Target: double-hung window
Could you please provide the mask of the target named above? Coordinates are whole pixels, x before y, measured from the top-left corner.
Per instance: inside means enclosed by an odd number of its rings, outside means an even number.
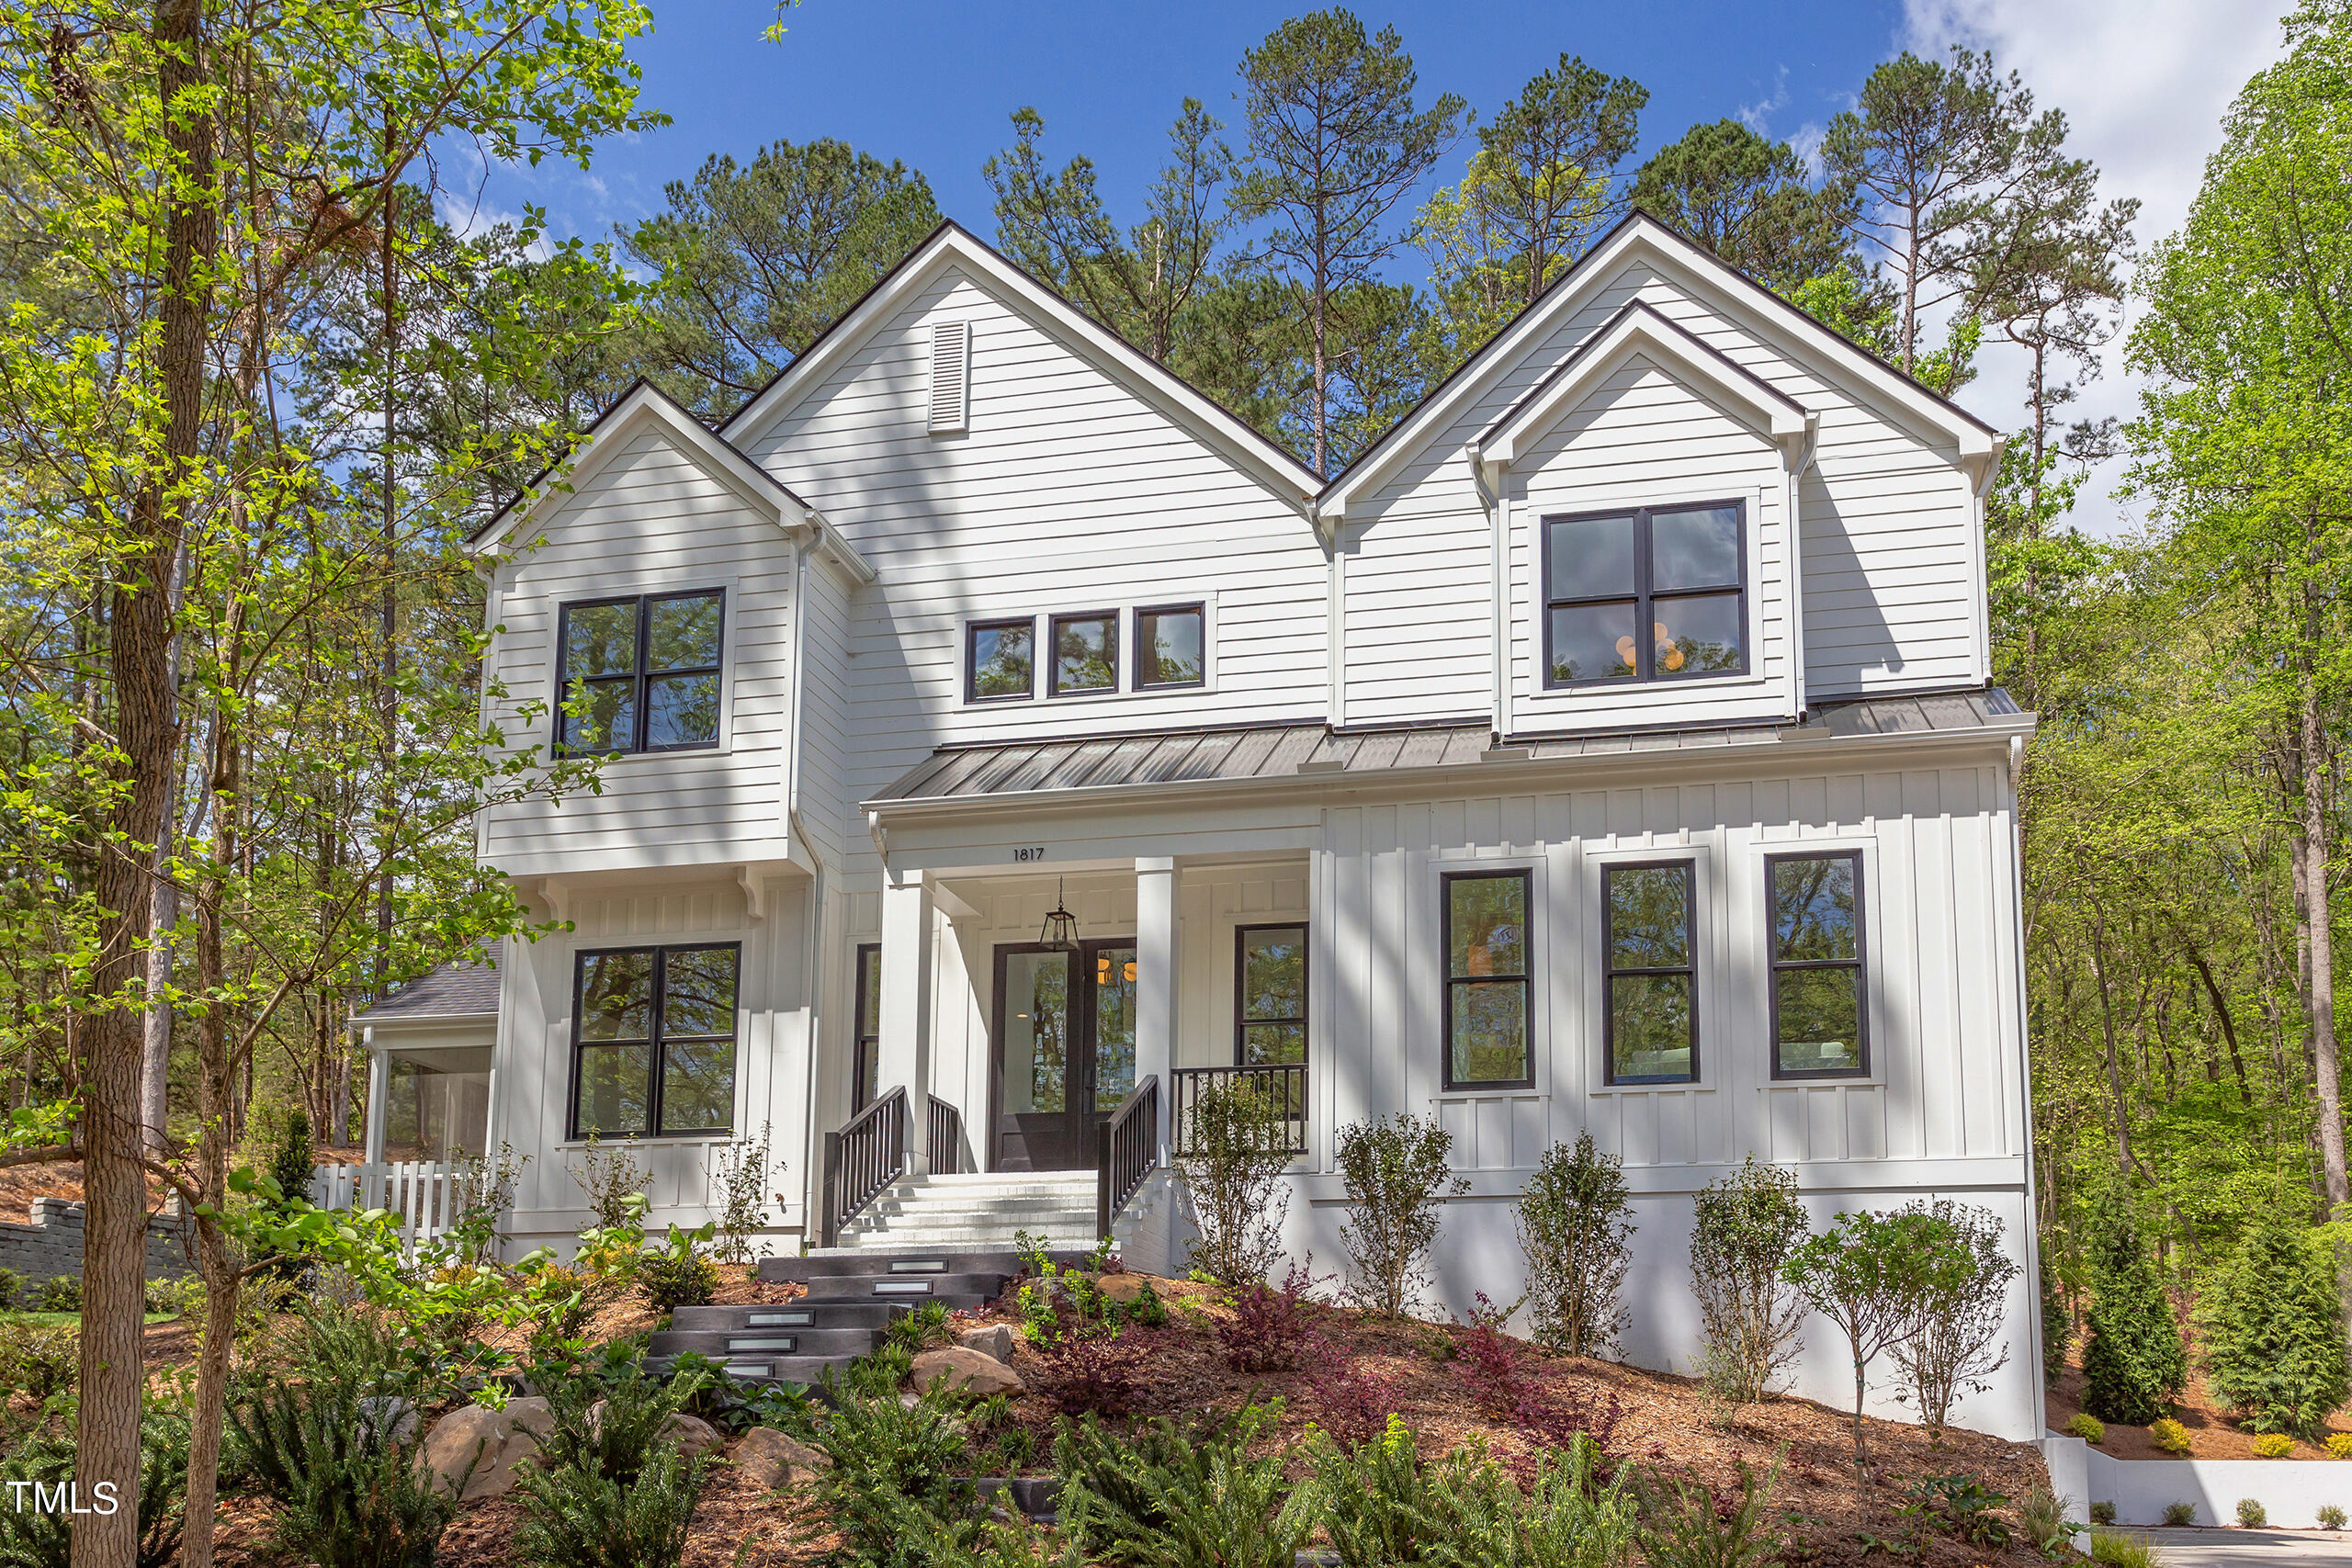
[[[593,951],[576,956],[572,1136],[653,1135],[726,1133],[732,1128],[740,946],[729,943]]]
[[[1244,1066],[1299,1064],[1306,1060],[1307,982],[1306,928],[1304,924],[1239,926],[1236,929],[1237,954],[1236,1062]]]
[[[1518,872],[1449,874],[1442,881],[1445,951],[1445,1089],[1532,1087],[1531,1013],[1530,874]]]
[[[1697,981],[1695,931],[1695,865],[1688,861],[1608,866],[1603,869],[1604,1036],[1607,1081],[1613,1084],[1694,1082],[1698,1077]]]
[[[1774,1077],[1861,1077],[1869,1072],[1860,855],[1855,852],[1767,857],[1771,923],[1770,980]]]
[[[558,750],[567,754],[657,751],[714,747],[718,743],[724,595],[718,590],[629,597],[564,604],[560,614]]]
[[[1746,672],[1747,667],[1744,502],[1726,502],[1544,520],[1544,526],[1545,685],[1555,687],[1668,680]]]

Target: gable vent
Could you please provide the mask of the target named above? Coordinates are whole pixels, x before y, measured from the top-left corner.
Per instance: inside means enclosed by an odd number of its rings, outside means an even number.
[[[958,321],[933,324],[928,428],[933,433],[961,433],[967,428],[969,367],[969,322]]]

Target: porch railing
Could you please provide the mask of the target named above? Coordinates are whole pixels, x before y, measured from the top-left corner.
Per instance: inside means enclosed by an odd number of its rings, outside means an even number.
[[[960,1111],[953,1104],[926,1094],[927,1104],[926,1151],[930,1172],[933,1174],[956,1174],[962,1170],[963,1124]]]
[[[1123,1209],[1158,1163],[1160,1114],[1160,1091],[1157,1075],[1148,1075],[1098,1129],[1098,1171],[1095,1234],[1098,1239],[1111,1235],[1114,1217]]]
[[[825,1135],[820,1234],[820,1246],[835,1246],[843,1224],[905,1173],[907,1166],[909,1120],[907,1090],[901,1085],[873,1101],[841,1129]]]
[[[1279,1119],[1269,1131],[1283,1142],[1278,1145],[1297,1156],[1306,1153],[1306,1065],[1300,1063],[1242,1066],[1177,1068],[1171,1073],[1174,1088],[1171,1145],[1178,1155],[1193,1152],[1195,1114],[1203,1096],[1214,1089],[1250,1089],[1279,1110]]]
[[[308,1192],[309,1200],[319,1208],[330,1210],[385,1209],[399,1215],[399,1233],[404,1247],[413,1248],[418,1242],[434,1240],[452,1230],[472,1197],[472,1183],[479,1178],[473,1162],[413,1161],[349,1165],[326,1165],[314,1168]]]

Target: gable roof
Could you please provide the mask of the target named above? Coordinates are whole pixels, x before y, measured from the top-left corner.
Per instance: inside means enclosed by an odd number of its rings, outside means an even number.
[[[567,457],[549,466],[530,486],[467,539],[467,549],[483,557],[550,501],[570,495],[627,447],[628,437],[645,429],[657,431],[708,476],[805,543],[816,544],[826,557],[859,581],[873,581],[875,571],[809,503],[692,414],[684,405],[642,377],[585,428]]]
[[[477,954],[444,963],[351,1018],[352,1024],[495,1015],[499,1006],[500,980],[496,942],[485,942]]]
[[[1305,513],[1323,481],[1294,456],[1078,308],[952,220],[946,221],[813,340],[800,355],[718,427],[722,437],[746,444],[821,383],[824,378],[944,267],[961,265],[1046,332],[1066,343],[1132,392],[1232,459],[1290,504]]]
[[[1379,437],[1321,491],[1317,509],[1327,516],[1342,515],[1409,457],[1460,419],[1499,373],[1526,357],[1584,302],[1589,294],[1625,259],[1637,254],[1693,283],[1724,286],[1838,364],[1875,395],[1954,440],[1963,462],[1983,462],[1988,471],[2005,439],[1995,428],[1894,368],[1638,208],[1611,228],[1538,297]]]
[[[1470,449],[1489,469],[1506,468],[1560,418],[1574,409],[1597,381],[1633,355],[1641,354],[1686,384],[1694,382],[1719,400],[1745,410],[1765,437],[1781,447],[1793,466],[1800,446],[1818,420],[1792,399],[1640,299],[1627,303],[1471,441]]]

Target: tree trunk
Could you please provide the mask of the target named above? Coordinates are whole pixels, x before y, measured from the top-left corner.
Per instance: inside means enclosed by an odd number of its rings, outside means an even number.
[[[197,458],[205,378],[210,261],[217,241],[210,117],[203,106],[202,0],[158,0],[152,31],[160,57],[158,86],[176,166],[169,189],[157,365],[164,418],[162,468],[133,501],[128,545],[114,591],[112,661],[122,796],[110,814],[113,835],[99,862],[96,893],[102,915],[91,989],[97,998],[125,998],[141,975],[152,912],[149,857],[164,826],[174,751],[168,672],[169,579],[187,505],[176,491]],[[86,1201],[76,1473],[85,1495],[108,1483],[127,1504],[111,1514],[83,1513],[73,1518],[71,1552],[77,1568],[133,1568],[137,1552],[146,1202],[141,1079],[143,1029],[137,1010],[118,1005],[99,1011],[84,1030],[83,1129]]]
[[[173,980],[174,956],[171,931],[178,918],[177,885],[170,878],[169,864],[177,830],[181,784],[179,721],[180,634],[175,619],[183,600],[188,563],[188,545],[183,536],[175,550],[168,595],[174,620],[166,649],[167,709],[173,732],[174,773],[153,859],[153,908],[147,960],[141,1074],[141,1112],[148,1155],[160,1162],[164,1153],[168,1133],[168,1071],[175,1010],[167,994]]]
[[[2330,857],[2325,788],[2326,739],[2317,683],[2307,652],[2304,661],[2300,739],[2301,795],[2297,849],[2301,858],[2304,897],[2301,914],[2307,926],[2306,946],[2310,956],[2309,1004],[2313,1067],[2319,1111],[2319,1140],[2327,1204],[2334,1218],[2352,1198],[2347,1180],[2343,1111],[2333,1003],[2332,926],[2328,872]],[[2307,590],[2310,604],[2307,649],[2316,644],[2320,611]]]

